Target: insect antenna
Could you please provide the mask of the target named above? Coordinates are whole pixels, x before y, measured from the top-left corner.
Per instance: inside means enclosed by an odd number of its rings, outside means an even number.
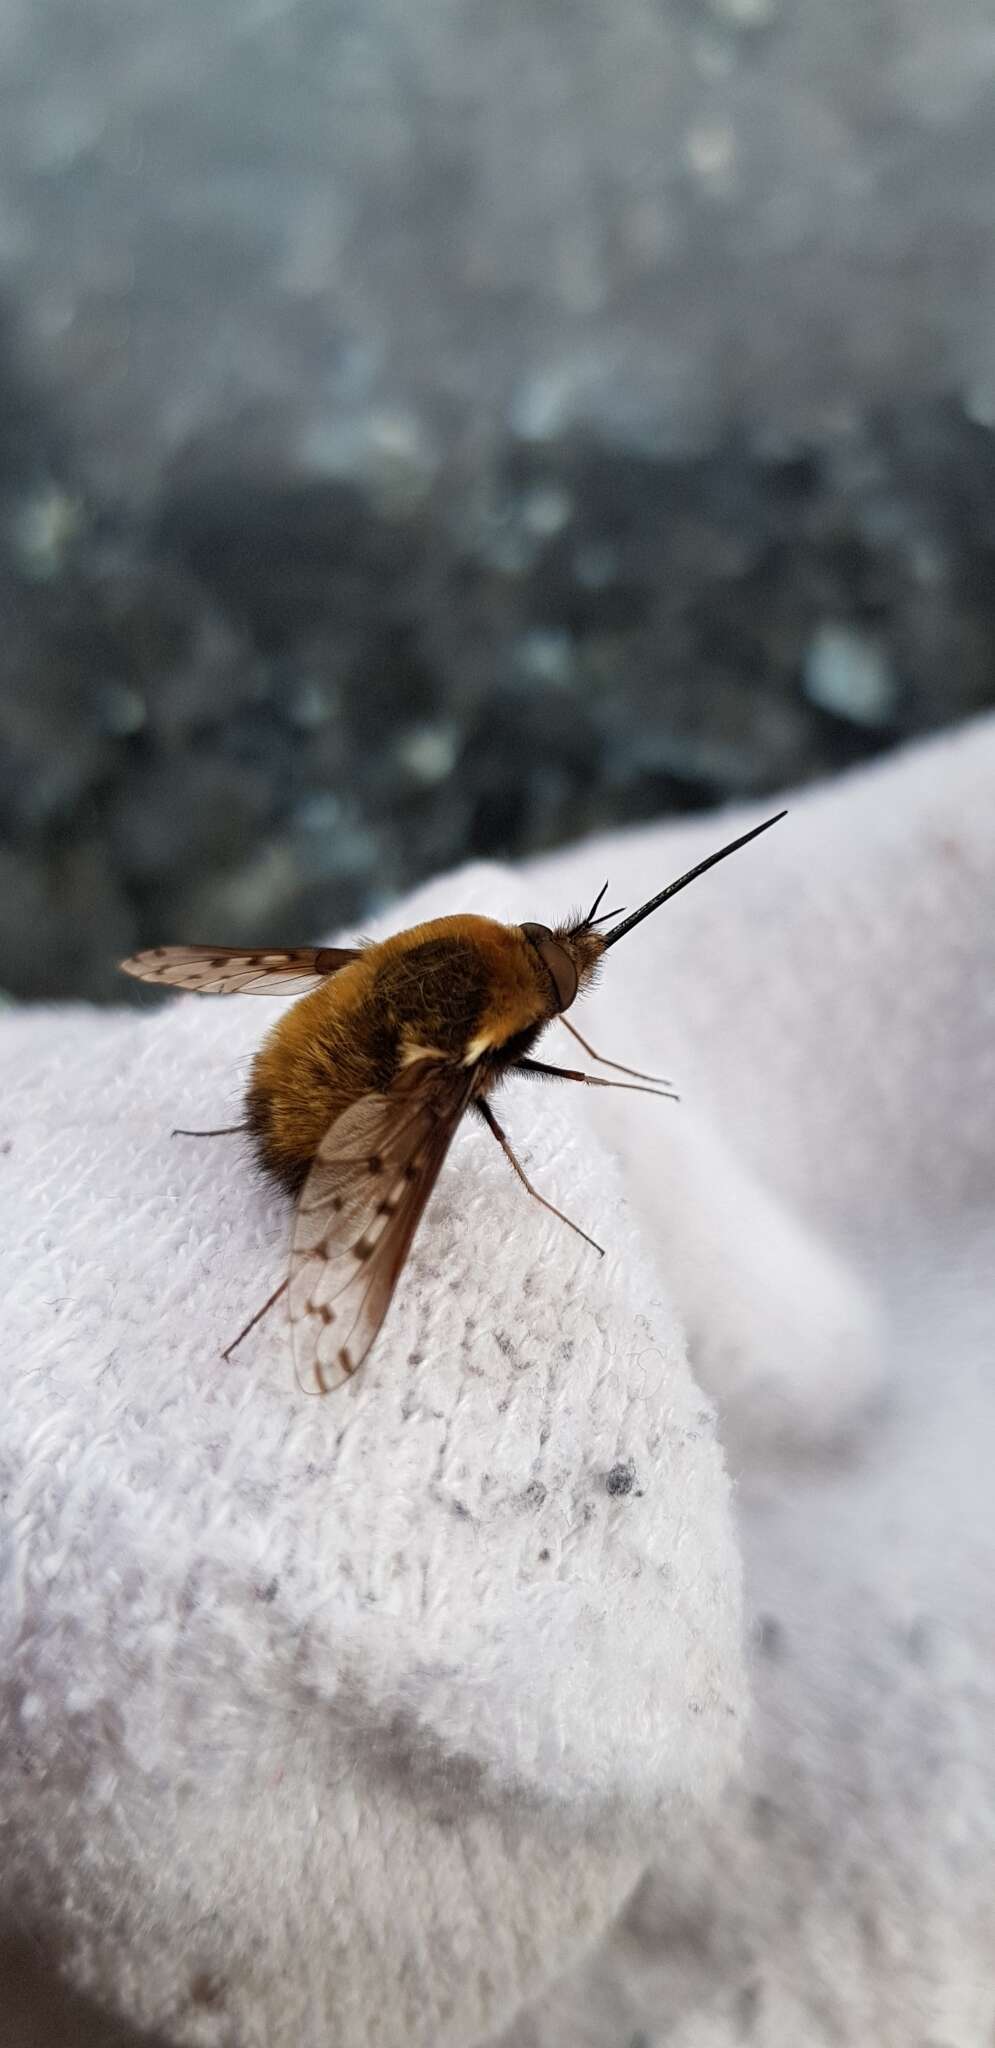
[[[585,925],[589,926],[593,924],[595,920],[597,912],[609,885],[607,879],[606,882],[595,899],[588,916],[582,921]]]
[[[603,938],[603,946],[606,950],[667,901],[713,866],[744,846],[764,832],[786,815],[787,811],[782,811],[739,837],[702,861],[629,916]]]
[[[592,929],[598,924],[611,917],[620,915],[622,910],[616,909],[598,914],[598,910],[609,885],[606,881],[594,902],[589,913],[570,927],[570,937]]]

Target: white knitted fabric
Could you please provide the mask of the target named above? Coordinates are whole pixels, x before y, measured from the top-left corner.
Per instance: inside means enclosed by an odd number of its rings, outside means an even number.
[[[995,1211],[940,1241],[932,1234],[887,1263],[893,1397],[846,1459],[816,1461],[806,1472],[752,1477],[741,1496],[754,1641],[754,1705],[746,1782],[681,1858],[661,1857],[617,1931],[560,1989],[501,2038],[506,2048],[830,2048],[990,2048],[995,2014],[995,1647],[992,1624],[995,1577],[995,1341],[992,1294]]]
[[[604,1261],[527,1198],[487,1131],[473,1123],[458,1136],[382,1340],[354,1385],[320,1401],[301,1395],[278,1311],[226,1365],[219,1354],[286,1266],[289,1207],[261,1184],[241,1140],[171,1140],[170,1125],[231,1122],[248,1053],[275,1013],[267,999],[181,999],[149,1013],[13,1012],[2,1023],[5,1129],[0,1227],[9,1276],[0,1440],[4,1494],[0,1885],[8,1907],[56,1943],[73,1978],[98,1999],[176,2041],[257,2045],[464,2043],[505,2018],[607,1925],[641,1870],[648,1840],[710,1807],[737,1759],[743,1707],[739,1560],[712,1408],[692,1379],[664,1277],[647,1256],[613,1167],[572,1100],[519,1085],[505,1112],[537,1183],[606,1241]],[[485,906],[515,915],[518,883],[486,869],[422,893],[416,910]]]
[[[790,819],[762,845],[777,874],[737,866],[745,935],[730,931],[717,891],[674,902],[666,956],[678,1000],[681,1066],[720,1127],[734,1126],[744,1159],[790,1207],[792,1226],[824,1222],[855,1267],[873,1278],[884,1342],[880,1400],[849,1411],[846,1443],[812,1441],[805,1465],[786,1463],[750,1433],[739,1494],[756,1695],[744,1782],[680,1859],[663,1854],[618,1931],[576,1976],[509,2032],[504,2048],[734,2048],[985,2048],[995,2036],[995,958],[995,722],[989,720],[793,804]],[[814,1412],[831,1425],[832,1348],[815,1327],[825,1301],[812,1300],[813,1318],[797,1355]],[[706,1351],[733,1371],[728,1400],[740,1409],[765,1376],[746,1345],[716,1354],[703,1294],[693,1312]],[[653,834],[613,845],[609,864],[625,895],[656,855]],[[647,1003],[660,980],[647,940],[625,965]],[[762,947],[764,1017],[749,995],[748,948]],[[800,1268],[780,1274],[784,1313],[806,1286]],[[789,1395],[785,1349],[766,1388]],[[656,1201],[632,1151],[628,1184]]]
[[[273,1317],[225,1367],[217,1353],[283,1271],[287,1210],[252,1174],[239,1140],[169,1141],[171,1122],[226,1122],[269,1003],[179,1000],[152,1017],[14,1013],[4,1020],[3,1232],[10,1279],[0,1450],[4,1474],[0,1769],[0,1896],[102,2003],[176,2042],[268,2047],[478,2041],[592,1945],[653,1853],[661,1873],[625,1932],[586,1975],[515,2024],[521,2043],[672,2037],[693,2048],[737,2040],[971,2043],[961,2026],[989,1923],[993,1794],[990,1487],[961,1484],[964,1440],[988,1479],[992,1400],[963,1360],[977,1355],[980,1297],[925,1284],[922,1254],[994,1200],[992,1019],[995,727],[988,724],[796,801],[789,819],[624,942],[576,1021],[602,1052],[676,1075],[683,1103],[512,1083],[500,1114],[536,1182],[610,1248],[602,1262],[529,1202],[484,1130],[467,1129],[453,1149],[380,1346],[354,1385],[322,1402],[301,1397]],[[478,869],[422,892],[385,926],[451,907],[552,919],[610,878],[632,906],[741,824],[726,818],[600,842],[513,877]],[[737,1549],[709,1407],[689,1374],[672,1298],[741,1470],[752,1609],[767,1612],[749,1782],[717,1812],[743,1729]],[[921,1293],[904,1339],[889,1316],[914,1251]],[[900,2034],[926,1979],[942,2019]],[[875,2032],[860,2031],[849,1985],[871,1981]],[[575,1065],[577,1047],[557,1028],[547,1055]],[[904,1991],[895,1966],[915,1949],[918,1974]]]

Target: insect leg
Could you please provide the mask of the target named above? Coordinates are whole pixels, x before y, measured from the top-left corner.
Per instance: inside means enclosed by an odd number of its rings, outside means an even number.
[[[671,1088],[671,1083],[665,1077],[655,1077],[627,1067],[598,1053],[562,1013],[557,1020],[576,1040],[593,1060],[640,1081],[654,1083],[666,1089]]]
[[[537,1202],[578,1234],[603,1257],[604,1249],[574,1222],[539,1193],[530,1182],[512,1149],[506,1135],[485,1098],[477,1097],[474,1106],[493,1133],[518,1177],[528,1192]]]
[[[171,1136],[208,1137],[246,1132],[251,1127],[244,1123],[239,1125],[209,1130],[190,1130],[176,1127],[171,1132]]]
[[[594,1087],[618,1089],[627,1092],[640,1092],[676,1101],[680,1099],[674,1091],[635,1083],[617,1082],[591,1076],[576,1070],[567,1070],[523,1056],[513,1064],[510,1071],[538,1077],[571,1081]]]
[[[221,1354],[227,1362],[234,1350],[284,1293],[289,1285],[289,1280],[285,1279],[274,1291],[263,1305],[252,1317],[236,1337]]]

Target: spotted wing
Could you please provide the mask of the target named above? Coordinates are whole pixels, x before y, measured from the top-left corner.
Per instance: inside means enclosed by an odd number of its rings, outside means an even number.
[[[319,986],[324,979],[358,957],[358,949],[316,948],[257,950],[202,946],[173,946],[144,950],[120,963],[122,971],[144,982],[207,994],[259,993],[268,995],[303,994]]]
[[[295,1362],[300,1383],[326,1393],[344,1382],[363,1364],[379,1332],[423,1212],[472,1091],[472,1081],[464,1068],[436,1067],[398,1093],[367,1095],[337,1118],[326,1134],[299,1199],[290,1264],[289,1295]]]

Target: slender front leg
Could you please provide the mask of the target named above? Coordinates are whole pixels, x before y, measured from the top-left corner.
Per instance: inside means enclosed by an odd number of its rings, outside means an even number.
[[[473,1105],[493,1133],[518,1177],[530,1195],[542,1206],[573,1230],[598,1252],[600,1256],[604,1256],[604,1249],[574,1222],[539,1193],[530,1182],[512,1149],[504,1131],[484,1097],[478,1097]]]
[[[249,1128],[249,1124],[243,1123],[236,1126],[226,1127],[209,1130],[192,1130],[176,1127],[171,1132],[171,1136],[180,1135],[190,1137],[210,1137],[247,1132]]]
[[[664,1077],[655,1077],[633,1069],[599,1054],[568,1020],[565,1015],[560,1015],[557,1021],[571,1034],[593,1060],[611,1067],[615,1070],[628,1075],[636,1080],[653,1083],[669,1091],[672,1084]]]
[[[674,1091],[632,1083],[615,1082],[592,1076],[576,1070],[566,1070],[525,1056],[513,1063],[510,1071],[540,1078],[550,1078],[570,1081],[593,1087],[621,1089],[625,1092],[640,1092],[675,1101],[681,1099]]]

